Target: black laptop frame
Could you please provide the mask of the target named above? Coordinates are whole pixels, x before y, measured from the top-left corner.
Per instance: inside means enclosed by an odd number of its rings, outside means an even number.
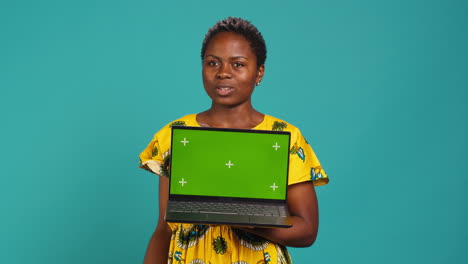
[[[231,197],[217,196],[189,195],[171,194],[170,191],[172,182],[169,178],[169,200],[188,201],[200,201],[223,202],[251,203],[274,204],[286,204],[287,198],[287,190],[286,190],[284,199],[274,199],[252,198]],[[184,126],[176,125],[171,126],[171,159],[172,157],[172,149],[174,142],[173,137],[174,129],[198,130],[215,131],[236,132],[268,134],[279,134],[288,135],[289,138],[288,143],[288,149],[286,175],[286,184],[288,184],[289,178],[289,162],[290,157],[289,153],[291,141],[291,133],[288,131],[264,130],[244,129],[223,128],[205,127]],[[169,169],[169,177],[171,177],[172,171],[172,165],[170,162]]]

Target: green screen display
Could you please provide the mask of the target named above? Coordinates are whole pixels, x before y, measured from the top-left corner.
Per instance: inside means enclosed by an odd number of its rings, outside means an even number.
[[[214,196],[249,198],[278,199],[285,199],[286,191],[289,149],[289,134],[258,133],[223,131],[194,130],[173,128],[173,134],[170,194]]]

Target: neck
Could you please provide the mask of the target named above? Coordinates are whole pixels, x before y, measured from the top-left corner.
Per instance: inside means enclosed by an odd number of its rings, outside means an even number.
[[[197,119],[198,123],[202,126],[229,128],[249,129],[253,128],[263,121],[264,115],[253,108],[251,104],[241,106],[231,107],[227,107],[225,106],[212,104],[211,108],[206,111],[201,113],[197,115]]]

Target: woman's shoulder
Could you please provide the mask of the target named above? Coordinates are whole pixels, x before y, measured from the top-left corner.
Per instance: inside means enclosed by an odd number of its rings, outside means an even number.
[[[297,127],[290,123],[284,120],[265,114],[265,116],[263,122],[256,128],[259,129],[265,130],[282,131],[288,131],[292,133],[300,133],[299,129]]]
[[[199,125],[196,120],[196,114],[189,114],[172,121],[163,126],[155,135],[156,136],[161,137],[165,136],[170,135],[172,126],[199,126]]]
[[[176,125],[179,126],[199,126],[198,121],[197,123],[196,116],[198,114],[188,114],[169,123],[164,127],[168,128],[172,128],[171,127]]]

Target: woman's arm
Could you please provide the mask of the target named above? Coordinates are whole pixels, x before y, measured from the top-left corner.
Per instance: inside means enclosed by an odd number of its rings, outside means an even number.
[[[159,218],[158,223],[156,229],[151,238],[148,246],[144,261],[144,264],[167,264],[168,260],[168,256],[169,246],[171,235],[171,229],[164,220],[164,217],[167,204],[169,184],[169,179],[165,177],[159,177]]]
[[[318,205],[315,190],[312,182],[308,181],[288,186],[287,195],[287,202],[293,222],[293,226],[289,228],[241,228],[246,231],[258,235],[278,244],[293,247],[307,247],[312,245],[316,239],[318,228]]]

